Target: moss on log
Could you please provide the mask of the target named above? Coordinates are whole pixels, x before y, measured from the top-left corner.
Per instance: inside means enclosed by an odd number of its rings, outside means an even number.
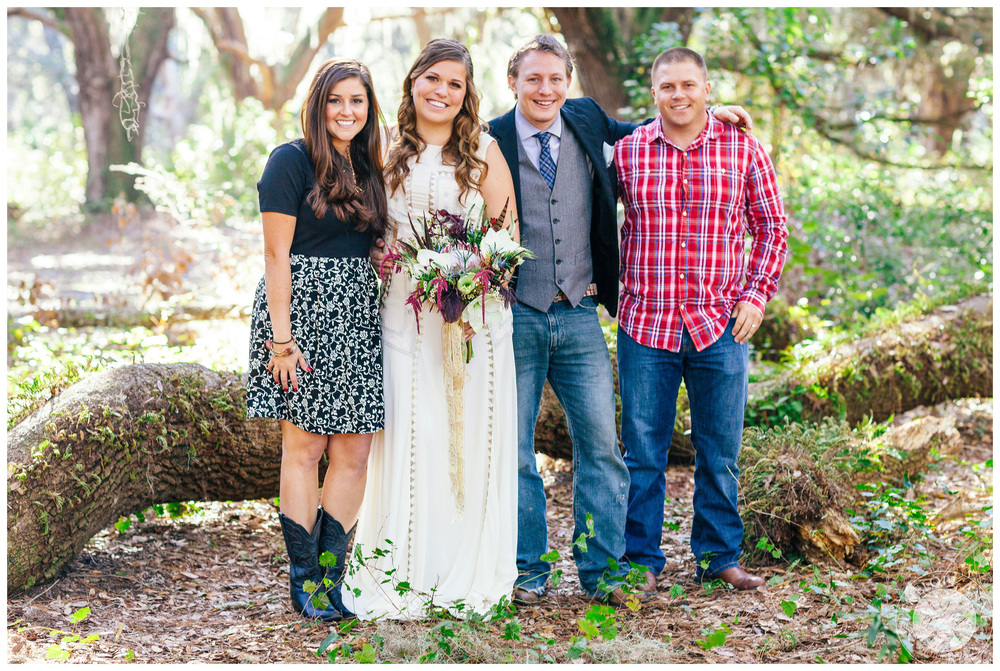
[[[280,456],[280,431],[277,420],[245,420],[245,384],[233,373],[218,373],[195,364],[128,366],[97,374],[69,387],[8,432],[7,506],[8,586],[14,591],[53,578],[64,564],[76,557],[88,540],[121,517],[141,511],[153,504],[195,500],[241,500],[275,496],[278,491]]]
[[[992,415],[991,408],[968,411],[974,405],[963,400],[942,404],[928,414],[884,430],[874,423],[854,429],[842,420],[827,418],[818,424],[793,424],[767,429],[747,428],[740,457],[740,502],[744,528],[743,550],[748,564],[768,561],[771,545],[785,555],[796,552],[812,563],[863,564],[868,557],[861,538],[849,522],[846,509],[864,509],[857,485],[885,482],[897,484],[924,471],[932,463],[959,450],[962,442],[955,417],[968,424],[977,424],[984,414]]]
[[[953,305],[939,307],[929,314],[895,324],[804,361],[779,382],[752,386],[747,415],[748,423],[763,425],[781,424],[786,416],[793,421],[815,421],[828,416],[839,417],[854,425],[868,416],[879,422],[921,405],[934,405],[947,400],[970,397],[991,397],[993,392],[993,336],[992,295],[970,297]]]

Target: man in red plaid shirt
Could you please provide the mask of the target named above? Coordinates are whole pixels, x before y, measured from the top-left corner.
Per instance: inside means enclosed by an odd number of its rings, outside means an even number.
[[[738,565],[743,528],[737,507],[739,453],[748,385],[748,340],[760,326],[766,303],[773,295],[785,260],[787,229],[774,167],[762,145],[750,135],[714,119],[705,108],[711,88],[702,56],[681,46],[660,53],[652,67],[652,91],[660,116],[615,144],[615,159],[626,216],[621,233],[621,293],[618,336],[619,379],[622,405],[622,439],[631,480],[626,528],[626,558],[646,568],[644,591],[656,591],[655,578],[666,562],[660,547],[667,455],[674,425],[677,392],[683,378],[690,401],[693,443],[696,450],[694,508],[691,541],[699,578],[722,579],[738,589],[754,589],[765,582]],[[745,235],[753,237],[749,257],[745,251]]]

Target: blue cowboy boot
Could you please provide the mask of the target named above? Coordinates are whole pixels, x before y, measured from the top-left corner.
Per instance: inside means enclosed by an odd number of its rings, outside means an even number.
[[[318,561],[318,540],[322,518],[318,512],[312,533],[283,514],[279,513],[279,518],[289,558],[290,592],[293,609],[298,613],[310,619],[319,619],[326,622],[343,620],[343,614],[329,600],[323,588],[323,573]],[[305,588],[306,581],[312,581],[317,587],[308,593]]]
[[[318,555],[322,555],[327,552],[335,557],[334,565],[321,567],[325,578],[330,582],[324,582],[331,605],[336,608],[342,613],[344,618],[354,618],[355,614],[346,609],[342,600],[341,591],[347,553],[347,548],[354,534],[356,524],[350,531],[345,533],[343,526],[321,507],[321,514],[322,522],[319,539]]]

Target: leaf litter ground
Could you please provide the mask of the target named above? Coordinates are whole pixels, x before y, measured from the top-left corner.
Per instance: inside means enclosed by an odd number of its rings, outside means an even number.
[[[431,628],[442,621],[358,623],[336,643],[351,659],[363,657],[367,643],[380,661],[415,662],[427,652],[438,651],[438,661],[497,662],[554,661],[558,662],[765,663],[812,662],[873,663],[885,642],[881,636],[870,649],[865,639],[872,618],[863,616],[873,598],[887,603],[905,587],[923,593],[935,586],[956,588],[980,603],[986,615],[970,640],[958,650],[934,653],[915,640],[917,660],[941,663],[992,662],[992,571],[974,576],[967,572],[958,529],[969,522],[965,513],[987,506],[992,494],[970,466],[992,458],[992,433],[968,436],[959,458],[944,461],[916,486],[939,514],[933,563],[923,577],[903,569],[897,574],[862,578],[848,569],[782,564],[758,569],[771,580],[765,589],[746,593],[696,583],[689,543],[694,467],[669,467],[663,544],[668,563],[659,577],[660,594],[637,611],[617,610],[615,640],[591,640],[582,656],[572,661],[565,656],[572,637],[582,635],[578,623],[594,602],[580,591],[572,555],[572,473],[565,462],[543,459],[543,476],[547,482],[550,544],[563,558],[552,567],[563,571],[563,580],[540,605],[518,609],[519,640],[504,640],[505,621],[455,634],[446,655],[437,645]],[[67,663],[323,662],[315,653],[334,626],[303,622],[288,606],[286,557],[274,506],[268,501],[199,504],[201,512],[178,519],[152,516],[120,533],[113,528],[96,536],[58,579],[7,599],[7,659],[14,664],[63,657]],[[70,619],[84,607],[90,615],[73,625]]]

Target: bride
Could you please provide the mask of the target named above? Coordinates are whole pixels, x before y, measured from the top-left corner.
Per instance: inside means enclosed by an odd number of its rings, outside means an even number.
[[[345,580],[344,603],[361,618],[421,618],[430,607],[446,607],[456,613],[485,612],[511,592],[516,575],[517,478],[515,370],[512,343],[512,318],[508,309],[501,324],[489,324],[472,338],[474,356],[466,367],[463,421],[460,417],[457,430],[464,428],[464,479],[452,486],[449,453],[449,421],[452,416],[446,400],[441,332],[443,321],[437,310],[424,309],[418,317],[405,301],[410,291],[409,277],[402,273],[390,281],[382,313],[386,429],[373,438],[365,498],[360,511],[352,565]],[[501,216],[517,240],[514,192],[510,172],[494,139],[481,131],[471,58],[467,49],[455,39],[434,39],[423,49],[404,81],[396,133],[385,162],[390,224],[396,239],[413,236],[411,225],[440,208],[454,214]]]

